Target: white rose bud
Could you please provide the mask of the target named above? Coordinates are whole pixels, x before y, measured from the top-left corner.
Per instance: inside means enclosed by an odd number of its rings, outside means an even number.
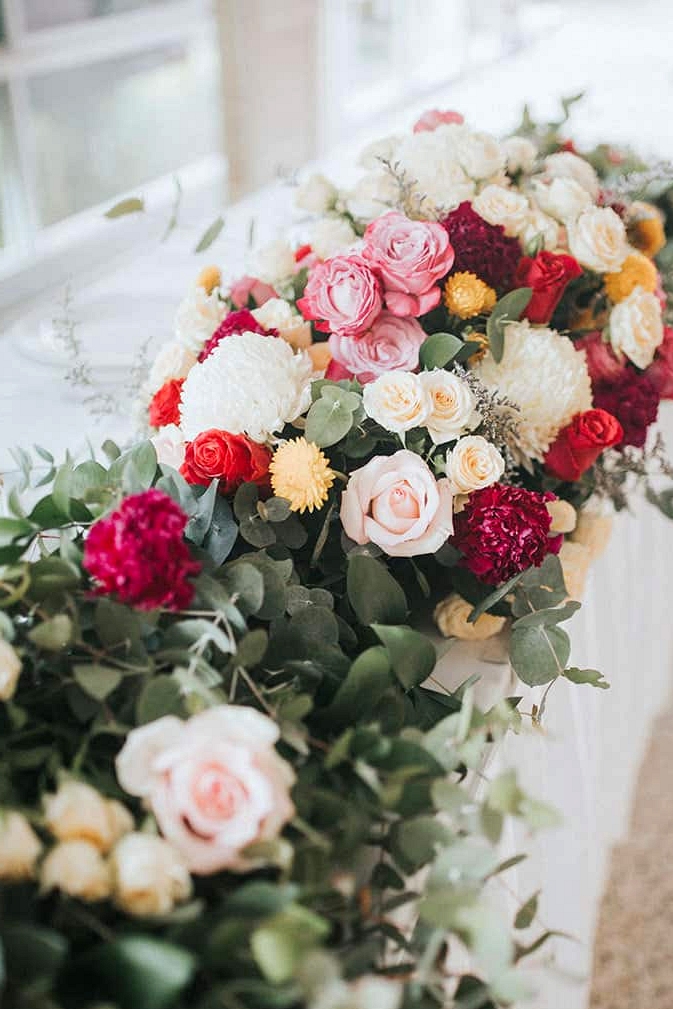
[[[474,210],[485,220],[490,224],[503,226],[507,235],[511,237],[516,236],[525,228],[529,211],[529,206],[527,198],[513,189],[509,189],[502,186],[492,184],[486,186],[474,199],[472,205]]]
[[[570,252],[582,265],[599,273],[618,271],[629,253],[629,248],[624,223],[611,207],[591,207],[583,211],[576,220],[568,225],[568,237]]]
[[[257,277],[264,282],[274,286],[292,276],[295,265],[294,252],[288,243],[280,239],[270,243],[257,251],[254,260],[254,272]]]
[[[342,218],[324,218],[316,223],[311,232],[310,240],[313,251],[322,259],[328,259],[349,249],[358,238],[349,222]]]
[[[584,159],[571,152],[558,152],[545,158],[545,171],[553,178],[569,178],[580,184],[590,195],[593,200],[597,198],[600,188],[600,183],[597,175],[592,165]]]
[[[434,619],[441,634],[446,637],[454,637],[461,640],[474,641],[482,641],[494,636],[500,632],[505,624],[506,618],[486,613],[479,616],[476,621],[470,623],[468,619],[474,607],[457,593],[453,593],[437,605],[434,611]]]
[[[336,187],[322,174],[314,174],[300,184],[296,194],[295,202],[298,208],[314,214],[322,214],[332,209],[335,204],[338,194]]]
[[[397,433],[401,433],[425,424],[432,411],[432,403],[431,398],[419,376],[410,372],[390,372],[379,376],[375,381],[365,385],[363,393],[363,402],[366,414],[387,430]]]
[[[66,894],[90,902],[106,899],[111,894],[111,876],[109,866],[95,845],[86,840],[69,840],[57,844],[49,853],[42,864],[40,878],[42,891],[47,892],[57,889]]]
[[[0,637],[0,701],[9,701],[14,695],[22,667],[21,661],[17,653],[11,644],[4,639]]]
[[[548,183],[536,179],[532,181],[535,199],[544,212],[559,221],[566,223],[575,220],[581,212],[592,205],[591,197],[581,185],[571,178],[557,178]]]
[[[310,323],[304,320],[292,307],[288,302],[280,298],[272,298],[259,308],[252,311],[253,316],[264,328],[277,330],[280,337],[292,346],[296,350],[308,348],[312,342],[312,336]]]
[[[62,783],[56,793],[45,795],[44,800],[45,825],[61,841],[76,840],[86,840],[103,852],[107,852],[122,835],[133,829],[133,819],[128,811],[118,801],[106,799],[92,787],[84,783],[70,779]]]
[[[525,137],[513,136],[504,140],[501,145],[506,157],[507,172],[512,175],[522,172],[527,173],[533,170],[538,151],[534,143]]]
[[[610,341],[615,351],[624,353],[638,368],[645,369],[652,363],[657,347],[662,343],[664,335],[661,307],[657,297],[637,286],[628,297],[614,306],[610,315],[609,326]]]
[[[439,444],[456,439],[467,430],[473,429],[481,421],[476,409],[476,400],[468,384],[454,373],[439,368],[420,373],[419,380],[431,401],[431,410],[424,423],[434,443]]]
[[[462,438],[458,441],[447,459],[446,470],[454,494],[467,494],[473,491],[487,487],[499,480],[506,468],[502,455],[495,446],[479,434]]]
[[[126,835],[115,847],[111,856],[111,864],[113,879],[113,901],[124,911],[132,915],[149,916],[169,913],[177,903],[188,899],[192,891],[191,877],[180,855],[169,843],[160,837],[139,833],[132,833]]]
[[[29,879],[34,876],[36,861],[42,851],[42,845],[23,813],[11,811],[0,811],[0,880],[11,880],[16,881]]]

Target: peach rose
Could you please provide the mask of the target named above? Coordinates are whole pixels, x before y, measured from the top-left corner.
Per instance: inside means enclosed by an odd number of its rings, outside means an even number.
[[[405,371],[392,371],[381,375],[372,382],[366,384],[363,393],[363,403],[366,414],[387,430],[399,434],[425,424],[432,411],[432,398],[418,375]]]
[[[250,707],[221,705],[203,712],[186,721],[166,716],[130,732],[116,762],[117,778],[127,793],[143,798],[154,814],[162,834],[182,856],[188,869],[201,876],[222,870],[247,871],[259,863],[245,855],[244,849],[254,843],[274,839],[295,811],[289,793],[295,779],[292,767],[279,757],[274,747],[279,735],[278,727],[271,719]]]
[[[426,463],[416,454],[407,450],[401,450],[388,457],[376,457],[352,474],[342,497],[341,520],[346,534],[358,544],[373,542],[391,556],[414,556],[435,552],[442,546],[453,530],[452,497],[448,479],[436,480]]]

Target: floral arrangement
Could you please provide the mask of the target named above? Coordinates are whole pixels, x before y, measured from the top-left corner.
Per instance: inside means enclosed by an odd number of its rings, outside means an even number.
[[[316,176],[299,188],[298,204],[317,216],[299,249],[280,241],[258,252],[254,273],[226,284],[215,266],[204,270],[176,315],[176,335],[153,363],[139,408],[152,437],[124,451],[106,441],[102,457],[57,464],[45,449],[36,449],[49,470],[39,481],[31,454],[18,450],[30,504],[14,489],[0,524],[0,869],[3,994],[10,1009],[71,1009],[104,1004],[126,1009],[409,1009],[501,1007],[524,1001],[530,988],[520,964],[552,934],[537,919],[537,896],[527,898],[509,922],[497,886],[518,858],[501,861],[496,850],[507,816],[519,817],[533,830],[555,824],[553,809],[524,793],[511,772],[488,779],[487,755],[504,733],[541,720],[548,690],[561,679],[605,688],[601,673],[570,665],[570,638],[560,625],[576,611],[584,574],[610,531],[600,500],[625,505],[637,480],[664,511],[671,503],[651,480],[668,465],[647,430],[672,387],[662,253],[664,230],[658,207],[613,195],[600,151],[589,161],[564,147],[558,132],[525,120],[519,135],[501,142],[468,128],[457,113],[432,111],[407,136],[388,139],[363,153],[364,177],[347,192]],[[527,712],[513,696],[482,712],[474,704],[474,677],[452,692],[433,674],[446,636],[478,641],[497,636],[523,684],[546,689]]]

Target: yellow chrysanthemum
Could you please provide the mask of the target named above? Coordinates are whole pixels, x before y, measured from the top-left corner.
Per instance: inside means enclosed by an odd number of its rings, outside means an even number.
[[[221,285],[221,274],[220,270],[217,266],[211,265],[203,268],[198,277],[196,283],[206,291],[209,296],[215,288]]]
[[[497,300],[496,292],[487,284],[473,273],[469,272],[457,272],[450,277],[445,285],[444,302],[449,312],[463,319],[467,319],[492,310]]]
[[[315,444],[302,437],[281,444],[277,449],[270,464],[271,484],[275,495],[289,501],[291,510],[302,513],[307,510],[311,512],[324,504],[335,477],[324,454]]]
[[[649,204],[641,203],[636,206],[643,213],[638,213],[627,222],[627,235],[632,245],[645,255],[653,259],[666,243],[666,238],[662,218],[657,208]]]
[[[657,271],[651,260],[642,253],[636,252],[629,255],[618,272],[605,274],[604,279],[605,289],[608,296],[613,303],[617,303],[627,299],[637,286],[652,294],[657,288]]]
[[[467,342],[479,344],[479,348],[468,358],[467,363],[470,368],[475,365],[484,358],[489,348],[489,341],[487,335],[480,333],[469,333],[465,338]]]

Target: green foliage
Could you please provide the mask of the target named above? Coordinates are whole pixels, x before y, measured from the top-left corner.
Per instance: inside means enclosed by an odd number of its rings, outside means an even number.
[[[429,370],[446,367],[450,362],[454,360],[464,345],[463,340],[453,334],[438,332],[427,337],[420,349],[419,356],[422,368]]]
[[[486,329],[486,334],[489,341],[489,348],[496,362],[501,362],[504,351],[505,330],[508,323],[519,319],[530,301],[533,293],[532,288],[523,287],[511,291],[499,299],[488,318]]]

